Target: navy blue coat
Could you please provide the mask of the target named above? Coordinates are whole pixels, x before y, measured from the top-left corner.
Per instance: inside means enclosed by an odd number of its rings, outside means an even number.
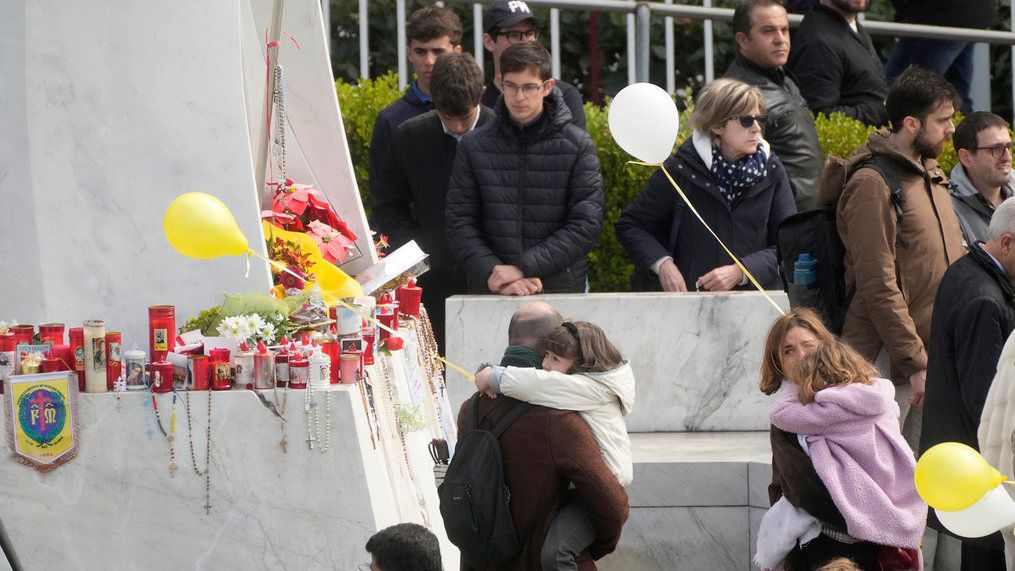
[[[777,227],[785,218],[796,212],[793,195],[785,169],[779,159],[773,155],[769,157],[766,177],[742,194],[730,207],[720,192],[715,179],[694,147],[692,138],[688,138],[679,148],[676,154],[665,161],[664,166],[703,217],[765,289],[782,289],[775,252]],[[634,291],[657,291],[661,289],[659,279],[650,266],[665,256],[672,256],[690,291],[695,291],[695,283],[701,276],[716,268],[734,263],[687,206],[661,171],[657,170],[637,197],[620,216],[615,225],[617,237],[637,268],[631,280]],[[754,289],[751,284],[734,289]]]
[[[428,112],[433,109],[432,103],[421,101],[411,84],[402,96],[381,110],[376,118],[369,151],[369,181],[372,186],[379,181],[382,163],[394,133],[403,122]]]

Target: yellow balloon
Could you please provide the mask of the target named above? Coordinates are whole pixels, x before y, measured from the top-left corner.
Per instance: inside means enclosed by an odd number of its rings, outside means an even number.
[[[198,192],[190,192],[182,195],[173,200],[164,212],[163,225],[167,240],[172,247],[185,256],[196,259],[207,259],[230,255],[240,255],[248,251],[248,240],[238,226],[229,208],[219,199],[209,194]]]
[[[994,468],[972,447],[956,442],[946,442],[936,445],[924,452],[917,463],[914,477],[917,490],[920,495],[929,506],[942,511],[959,511],[971,506],[1004,481],[1005,477]]]
[[[324,259],[319,247],[313,239],[304,233],[287,231],[279,228],[266,221],[262,221],[264,232],[266,238],[279,237],[287,241],[297,241],[302,251],[307,253],[312,262],[310,271],[316,276],[316,280],[307,282],[304,289],[311,289],[315,282],[319,284],[325,295],[325,300],[329,306],[335,305],[335,299],[363,296],[362,286],[354,279],[331,263]]]

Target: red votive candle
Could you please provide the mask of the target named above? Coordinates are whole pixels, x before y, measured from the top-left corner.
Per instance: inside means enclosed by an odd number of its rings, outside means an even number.
[[[115,381],[119,379],[121,372],[122,348],[122,336],[120,332],[107,332],[105,336],[106,366],[106,380],[107,390],[111,391],[114,390]]]
[[[188,355],[191,378],[191,383],[188,389],[196,391],[203,390],[208,390],[210,378],[210,370],[209,357],[202,355]]]
[[[174,351],[176,330],[175,323],[175,307],[170,305],[149,306],[149,320],[150,354],[152,362],[164,360],[167,354]]]
[[[374,356],[373,349],[375,334],[375,330],[372,326],[368,328],[364,328],[361,333],[364,343],[363,361],[364,365],[374,365]]]
[[[376,317],[380,324],[392,330],[398,331],[397,313],[391,312],[393,313],[379,314]],[[378,336],[378,340],[382,342],[392,335],[388,330],[381,326]]]
[[[412,316],[418,318],[420,314],[420,304],[422,289],[415,286],[415,279],[410,279],[407,285],[400,287],[396,290],[396,297],[400,308],[403,314]]]
[[[78,377],[79,390],[84,393],[85,387],[85,356],[83,327],[74,327],[69,330],[70,345],[74,360],[74,369]]]
[[[23,325],[19,324],[10,326],[10,330],[14,335],[15,341],[15,345],[19,345],[23,343],[32,344],[35,331],[35,325]]]
[[[55,346],[64,344],[65,325],[62,323],[48,323],[39,325],[39,335],[42,343],[51,343]]]
[[[231,351],[226,348],[211,349],[210,355],[209,364],[211,378],[210,383],[211,390],[230,390],[233,378],[233,373],[231,363]]]
[[[151,379],[152,391],[158,393],[172,392],[174,380],[173,376],[175,367],[173,363],[165,361],[160,361],[151,364]]]
[[[339,369],[338,365],[339,351],[339,347],[337,342],[333,340],[325,340],[320,343],[321,351],[330,359],[330,384],[339,384]]]
[[[52,372],[58,372],[63,370],[63,366],[59,359],[55,357],[50,357],[48,358],[44,358],[41,363],[41,372],[45,373]]]
[[[306,359],[299,358],[290,360],[288,369],[289,375],[289,387],[295,389],[303,389],[307,388],[309,372],[309,363]]]
[[[57,359],[60,364],[60,368],[56,371],[74,371],[75,363],[72,350],[70,345],[63,344],[53,345],[50,355],[51,357]]]

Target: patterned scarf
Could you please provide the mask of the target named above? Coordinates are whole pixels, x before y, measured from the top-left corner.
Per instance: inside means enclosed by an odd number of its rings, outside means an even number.
[[[723,156],[718,147],[713,147],[711,171],[717,179],[719,188],[726,200],[728,206],[732,207],[733,203],[741,196],[743,192],[767,176],[767,157],[760,144],[758,150],[753,154],[732,163]]]

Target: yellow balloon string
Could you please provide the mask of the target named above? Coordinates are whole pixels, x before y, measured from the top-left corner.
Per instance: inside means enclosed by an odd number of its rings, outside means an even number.
[[[629,161],[630,164],[653,167],[659,167],[682,199],[714,238],[741,270],[748,279],[774,308],[782,315],[786,315],[783,310],[765,290],[738,258],[725,244],[716,233],[703,218],[685,194],[665,168],[662,163],[649,163],[637,161]]]
[[[330,302],[340,305],[355,312],[373,326],[374,325],[397,337],[398,337],[420,349],[419,345],[402,336],[399,331],[390,328],[368,314],[361,312],[358,308],[343,301],[322,290],[322,295],[328,298]],[[248,249],[248,266],[249,264],[249,255],[257,256],[272,266],[281,271],[289,274],[306,284],[307,280],[301,276],[292,271],[285,265],[271,259],[251,249]],[[475,382],[475,375],[462,367],[447,360],[435,352],[428,352],[428,355],[439,360],[460,373],[464,376],[471,382]]]

